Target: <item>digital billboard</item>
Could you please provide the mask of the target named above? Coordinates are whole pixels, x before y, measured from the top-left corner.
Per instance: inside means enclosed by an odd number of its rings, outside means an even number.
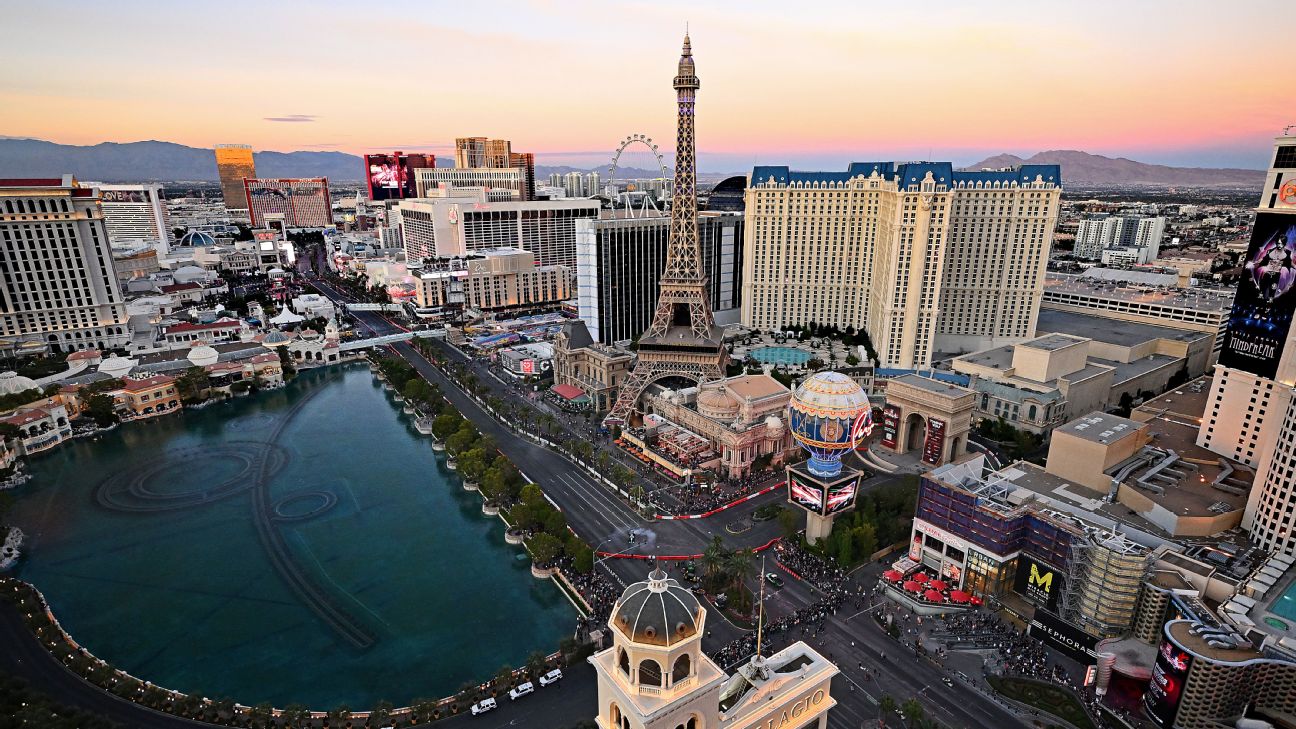
[[[398,152],[393,154],[381,154],[365,155],[364,161],[370,200],[377,201],[417,197],[416,184],[413,169],[435,167],[435,158],[429,155],[419,154],[403,154]]]
[[[1023,552],[1018,558],[1014,586],[1013,590],[1035,605],[1056,612],[1058,599],[1065,586],[1065,578],[1062,571],[1034,558]]]
[[[898,432],[900,411],[898,407],[893,405],[884,406],[882,419],[883,423],[881,442],[885,447],[892,448],[896,447],[898,440]]]
[[[853,508],[858,488],[859,474],[853,472],[828,483],[819,481],[794,467],[788,469],[788,498],[791,503],[822,516],[830,516]]]
[[[1193,660],[1192,656],[1177,647],[1167,639],[1163,639],[1159,647],[1148,688],[1144,693],[1143,700],[1145,712],[1156,725],[1169,729],[1173,725],[1182,696],[1185,683]]]
[[[1097,638],[1066,622],[1059,616],[1045,609],[1037,609],[1028,628],[1028,634],[1050,645],[1083,665],[1095,663]]]
[[[788,485],[789,501],[810,511],[817,513],[822,513],[824,502],[824,488],[810,479],[802,475],[789,472]]]
[[[1274,377],[1296,306],[1296,293],[1291,292],[1296,279],[1296,219],[1289,215],[1258,212],[1244,263],[1244,275],[1239,284],[1229,318],[1224,344],[1219,357],[1219,364],[1268,378]]]
[[[929,417],[927,421],[927,430],[924,444],[922,460],[927,463],[933,465],[939,464],[942,454],[945,437],[946,424],[944,420]]]
[[[853,475],[845,479],[829,485],[826,491],[824,510],[825,516],[845,511],[854,505],[857,488],[858,478]]]

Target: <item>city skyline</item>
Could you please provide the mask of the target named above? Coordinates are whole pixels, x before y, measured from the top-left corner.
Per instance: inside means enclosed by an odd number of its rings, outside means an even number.
[[[456,136],[480,134],[512,139],[547,165],[602,166],[616,143],[630,133],[645,133],[671,147],[664,81],[645,60],[679,36],[688,20],[708,70],[707,123],[699,129],[700,169],[735,172],[762,163],[787,163],[799,168],[834,168],[861,157],[951,159],[966,164],[1000,152],[1027,156],[1046,149],[1069,149],[1171,165],[1263,168],[1265,143],[1294,116],[1273,100],[1285,81],[1266,49],[1282,43],[1280,26],[1264,21],[1281,8],[1267,1],[1234,8],[1222,19],[1203,3],[1047,8],[1007,2],[932,11],[823,4],[812,17],[792,17],[772,2],[748,4],[740,16],[717,4],[582,4],[519,3],[494,16],[487,31],[469,8],[390,4],[391,13],[358,16],[341,4],[257,7],[235,2],[229,15],[259,18],[228,33],[196,33],[210,19],[195,8],[166,10],[129,2],[102,9],[53,3],[11,9],[27,32],[8,46],[12,73],[0,82],[0,135],[83,145],[156,139],[203,147],[238,141],[260,150],[425,151],[448,156]],[[442,74],[437,57],[472,59],[469,73]],[[121,46],[114,40],[152,26],[154,42]],[[108,56],[125,74],[82,73]],[[55,33],[70,41],[53,57],[41,40]],[[293,62],[291,53],[320,46]]]

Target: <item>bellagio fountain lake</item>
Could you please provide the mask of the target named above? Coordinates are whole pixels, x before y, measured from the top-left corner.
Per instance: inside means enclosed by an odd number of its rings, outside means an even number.
[[[302,373],[285,388],[139,423],[125,424],[94,439],[77,440],[31,461],[32,480],[18,490],[12,521],[28,534],[27,553],[17,575],[42,591],[65,628],[79,644],[116,666],[163,687],[246,703],[304,704],[321,711],[343,704],[362,710],[383,699],[401,706],[418,697],[438,698],[493,676],[502,665],[521,666],[532,652],[551,652],[574,627],[574,609],[552,582],[533,579],[520,548],[505,544],[501,521],[481,514],[479,496],[466,492],[362,364]]]

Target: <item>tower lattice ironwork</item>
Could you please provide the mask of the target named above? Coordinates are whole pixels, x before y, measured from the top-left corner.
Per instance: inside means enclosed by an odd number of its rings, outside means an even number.
[[[716,326],[707,291],[707,278],[704,272],[698,238],[695,143],[695,111],[696,93],[700,85],[691,51],[690,38],[686,34],[673,86],[677,94],[677,138],[670,233],[665,270],[660,280],[658,304],[651,324],[639,340],[638,357],[634,369],[622,384],[615,404],[605,419],[605,424],[622,424],[630,417],[644,389],[654,381],[673,376],[684,377],[699,383],[723,377],[728,360],[721,329]]]

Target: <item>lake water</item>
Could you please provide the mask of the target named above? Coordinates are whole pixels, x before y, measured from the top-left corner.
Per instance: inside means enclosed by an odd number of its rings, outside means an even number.
[[[417,697],[440,698],[465,684],[490,679],[502,665],[521,665],[533,651],[550,652],[574,627],[575,611],[552,582],[533,579],[518,547],[505,544],[500,520],[480,514],[480,498],[461,486],[363,365],[305,372],[284,389],[118,428],[96,439],[71,442],[31,462],[32,481],[20,488],[12,520],[28,534],[27,555],[17,575],[40,588],[68,632],[91,652],[138,677],[169,688],[249,703],[301,703],[322,711],[345,703],[356,711],[383,699],[403,706]]]

